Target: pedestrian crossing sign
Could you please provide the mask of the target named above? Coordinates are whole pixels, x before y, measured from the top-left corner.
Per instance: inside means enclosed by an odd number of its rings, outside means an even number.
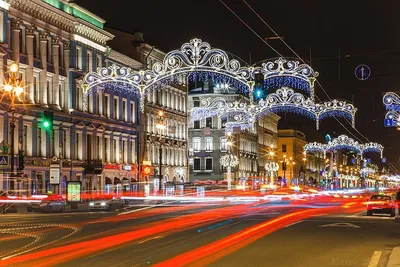
[[[8,168],[10,164],[9,155],[0,155],[0,169],[4,169]]]

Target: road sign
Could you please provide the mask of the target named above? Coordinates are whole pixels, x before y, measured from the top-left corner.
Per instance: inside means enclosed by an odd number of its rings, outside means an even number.
[[[350,223],[340,222],[342,223],[333,223],[331,224],[321,225],[318,227],[337,227],[354,228],[361,228],[360,226]]]
[[[10,164],[10,156],[8,155],[0,155],[0,169],[4,169],[9,168]]]
[[[384,126],[387,127],[394,127],[393,120],[394,119],[385,119],[384,122]]]
[[[10,146],[10,145],[3,140],[0,144],[0,151],[4,153],[7,153]]]
[[[362,64],[358,66],[357,66],[355,70],[355,76],[360,80],[365,80],[369,78],[371,74],[371,70],[370,69],[367,65]]]

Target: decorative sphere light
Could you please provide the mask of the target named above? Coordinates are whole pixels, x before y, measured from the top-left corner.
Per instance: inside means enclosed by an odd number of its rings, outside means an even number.
[[[18,85],[15,89],[15,92],[18,97],[22,92],[23,94],[23,88],[19,86]]]
[[[9,68],[11,72],[15,73],[16,72],[19,70],[19,67],[17,63],[12,63]]]
[[[7,85],[4,85],[4,90],[8,92],[12,90],[13,87],[9,84],[5,84]]]

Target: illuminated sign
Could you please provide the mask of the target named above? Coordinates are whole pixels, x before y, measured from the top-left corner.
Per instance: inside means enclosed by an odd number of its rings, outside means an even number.
[[[67,182],[67,201],[70,202],[80,202],[81,200],[81,182],[77,181],[71,181]]]
[[[143,166],[143,171],[142,169],[143,174],[148,175],[150,175],[152,172],[152,167],[150,166]]]
[[[120,166],[118,165],[114,165],[106,164],[104,167],[104,169],[110,169],[119,170],[120,168]]]
[[[130,171],[132,170],[132,166],[130,165],[123,165],[123,170]]]

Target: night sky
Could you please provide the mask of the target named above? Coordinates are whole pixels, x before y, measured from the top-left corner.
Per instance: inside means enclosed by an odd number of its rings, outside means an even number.
[[[398,47],[400,33],[398,15],[400,8],[400,1],[393,0],[375,1],[371,0],[323,1],[310,0],[288,1],[266,1],[246,0],[252,7],[304,60],[310,61],[310,48],[312,67],[321,74],[318,79],[331,98],[353,100],[358,110],[356,121],[356,128],[372,142],[381,142],[385,147],[385,155],[400,171],[399,142],[400,132],[383,126],[384,110],[382,103],[382,94],[387,91],[400,91],[400,55]],[[263,43],[218,0],[193,1],[189,0],[116,0],[110,1],[76,0],[77,3],[103,18],[107,21],[107,26],[130,32],[139,31],[143,32],[145,41],[166,52],[178,48],[184,43],[195,37],[210,43],[212,47],[220,48],[237,56],[247,62],[254,63],[279,56]],[[270,37],[275,36],[241,0],[223,0],[234,11],[262,37]],[[280,127],[286,127],[290,125],[306,132],[314,124],[303,118],[299,124],[297,118],[289,115],[280,122]],[[329,119],[321,123],[321,132],[351,135],[333,119]],[[368,80],[360,81],[354,75],[355,68],[361,64],[366,64],[370,67],[372,74]],[[268,42],[285,57],[296,57],[279,39]],[[367,141],[346,122],[341,120],[346,127],[363,142]],[[327,97],[317,85],[316,92],[321,99],[326,101]]]

